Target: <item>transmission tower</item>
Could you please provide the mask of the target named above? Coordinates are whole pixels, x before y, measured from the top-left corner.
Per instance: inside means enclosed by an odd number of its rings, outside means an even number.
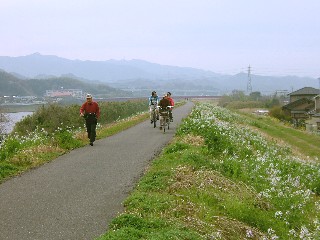
[[[251,67],[249,64],[248,69],[248,78],[247,87],[247,91],[249,94],[252,93],[251,77]]]

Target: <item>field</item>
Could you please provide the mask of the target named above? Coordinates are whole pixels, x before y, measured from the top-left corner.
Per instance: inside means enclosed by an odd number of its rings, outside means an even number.
[[[320,180],[319,149],[320,135],[312,135],[293,129],[267,117],[255,116],[249,114],[237,113],[206,103],[199,103],[180,127],[173,141],[152,164],[125,203],[126,211],[113,220],[108,231],[98,240],[113,239],[320,239]],[[296,141],[288,142],[292,135]],[[301,138],[301,142],[296,140]]]

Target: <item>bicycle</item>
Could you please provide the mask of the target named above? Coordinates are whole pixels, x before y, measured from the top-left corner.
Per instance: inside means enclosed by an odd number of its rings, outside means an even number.
[[[152,120],[151,120],[153,124],[154,128],[156,128],[156,123],[158,119],[157,112],[157,106],[155,105],[151,105],[152,111]]]
[[[166,110],[164,110],[160,108],[159,111],[161,119],[162,117],[162,121],[160,121],[160,123],[162,122],[161,126],[165,134],[166,128],[169,130],[170,128],[170,122],[169,111],[172,107],[173,106],[168,106]]]

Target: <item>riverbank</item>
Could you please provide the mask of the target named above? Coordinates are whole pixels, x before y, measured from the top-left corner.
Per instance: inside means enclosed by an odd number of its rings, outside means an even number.
[[[13,129],[16,123],[23,119],[25,117],[29,115],[33,114],[32,110],[27,112],[11,112],[3,113],[3,117],[4,121],[1,121],[0,124],[0,128],[3,134],[9,134]]]
[[[27,112],[34,112],[40,107],[44,105],[42,104],[31,104],[33,105],[25,104],[1,104],[0,107],[0,111],[3,113],[10,113]]]

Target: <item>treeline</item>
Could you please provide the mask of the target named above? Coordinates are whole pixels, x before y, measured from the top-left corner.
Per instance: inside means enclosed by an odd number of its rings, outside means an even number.
[[[47,132],[50,133],[54,132],[57,128],[78,128],[83,127],[84,123],[84,119],[79,116],[80,105],[76,104],[67,106],[63,106],[58,104],[52,104],[48,105],[45,105],[40,108],[33,114],[25,118],[21,121],[16,124],[13,131],[21,135],[27,134],[27,133],[35,131],[37,129],[42,129]],[[113,122],[117,120],[125,118],[137,113],[145,111],[148,109],[146,100],[132,100],[124,102],[101,102],[99,103],[101,114],[99,121],[100,124],[104,124]]]
[[[278,119],[282,121],[291,122],[291,116],[286,114],[282,109],[283,103],[285,99],[285,96],[278,96],[274,95],[270,96],[264,96],[259,92],[253,92],[247,96],[243,91],[234,90],[231,95],[225,95],[220,98],[218,105],[230,109],[234,109],[257,108],[264,108],[269,110],[269,115]]]
[[[280,103],[281,99],[279,97],[275,96],[264,96],[259,92],[252,92],[251,94],[247,95],[242,91],[235,90],[229,95],[225,95],[220,98],[219,102],[219,106],[225,107],[231,109],[255,108],[272,108],[272,107],[280,105]]]
[[[60,90],[61,88],[68,89],[81,89],[85,92],[88,92],[101,95],[105,97],[113,97],[128,96],[132,96],[132,94],[128,92],[113,88],[105,84],[100,83],[96,83],[92,81],[87,82],[76,79],[69,77],[54,77],[46,79],[28,79],[24,80],[20,79],[13,75],[4,71],[0,71],[0,96],[4,96],[6,95],[13,96],[11,95],[20,96],[28,96],[32,95],[37,96],[43,96],[47,90]]]

